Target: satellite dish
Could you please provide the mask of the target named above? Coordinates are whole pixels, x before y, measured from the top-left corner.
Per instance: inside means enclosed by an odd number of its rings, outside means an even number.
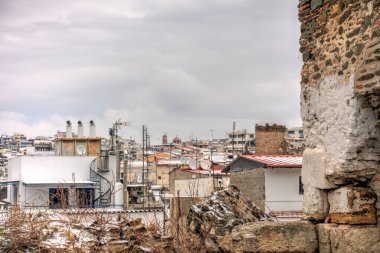
[[[77,155],[85,155],[86,153],[86,147],[84,145],[80,144],[76,146],[76,151]]]

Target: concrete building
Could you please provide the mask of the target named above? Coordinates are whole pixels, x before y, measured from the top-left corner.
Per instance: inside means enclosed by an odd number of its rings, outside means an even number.
[[[19,205],[22,207],[47,208],[86,207],[102,207],[115,205],[115,200],[114,191],[115,187],[112,183],[112,176],[115,172],[115,163],[109,167],[112,169],[106,174],[99,175],[95,170],[96,157],[90,156],[21,156],[9,160],[8,168],[8,180],[2,183],[8,185],[8,191],[7,200],[10,205]]]
[[[237,130],[233,132],[229,132],[227,133],[228,137],[227,141],[226,150],[228,153],[241,154],[248,152],[246,151],[252,152],[254,151],[255,141],[255,133],[247,131],[248,130],[245,129],[241,130]]]
[[[301,182],[301,178],[302,156],[294,155],[241,155],[233,161],[227,166],[223,168],[222,172],[230,173],[230,183],[238,188],[257,205],[268,213],[280,219],[289,219],[301,217],[302,210],[303,190],[303,186]]]
[[[172,170],[181,166],[182,162],[180,160],[176,160],[170,159],[172,160],[168,160],[162,159],[164,160],[158,160],[153,162],[151,168],[151,175],[150,173],[151,182],[156,185],[161,185],[164,189],[168,190],[169,188],[169,174]]]
[[[85,137],[82,122],[78,122],[78,137],[73,137],[71,124],[68,120],[66,130],[66,136],[55,139],[55,155],[51,156],[39,156],[37,151],[31,156],[27,156],[14,158],[9,160],[8,169],[8,180],[0,183],[8,185],[8,200],[11,205],[20,205],[24,207],[47,207],[51,208],[84,206],[91,207],[123,206],[123,189],[122,185],[118,180],[120,173],[120,163],[119,158],[115,155],[101,155],[101,138],[93,136]],[[90,124],[90,134],[95,135],[95,125],[92,121]],[[80,202],[74,197],[79,194]]]
[[[55,147],[55,155],[60,156],[95,156],[97,159],[97,163],[98,169],[102,169],[106,170],[105,165],[107,164],[106,157],[101,157],[101,138],[93,136],[85,137],[83,134],[83,127],[82,123],[78,124],[78,132],[81,135],[77,137],[73,137],[71,122],[67,120],[66,132],[66,136],[64,137],[54,139]],[[94,127],[94,125],[90,125],[90,129]],[[89,131],[95,133],[94,129]]]
[[[47,137],[41,136],[39,136],[35,138],[33,144],[34,147],[36,152],[40,151],[44,152],[45,151],[53,151],[54,146],[54,142]]]

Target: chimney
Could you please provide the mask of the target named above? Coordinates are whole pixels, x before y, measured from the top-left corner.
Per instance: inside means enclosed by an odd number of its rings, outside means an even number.
[[[65,123],[67,123],[66,130],[66,138],[72,138],[72,129],[71,122],[69,120]]]
[[[282,125],[278,125],[274,124],[272,125],[268,124],[263,125],[255,124],[256,147],[256,154],[267,154],[271,155],[280,154],[286,153],[283,147],[285,141],[286,127]]]
[[[83,125],[81,121],[78,121],[78,137],[84,137],[84,132]]]
[[[96,137],[96,133],[95,124],[93,120],[91,120],[90,123],[90,137]]]

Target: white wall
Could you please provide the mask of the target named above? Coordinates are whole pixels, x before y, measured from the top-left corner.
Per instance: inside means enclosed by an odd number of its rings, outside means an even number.
[[[179,197],[202,197],[209,196],[212,190],[212,179],[210,178],[193,178],[195,179],[175,180],[175,195],[177,196],[178,191],[180,191]]]
[[[8,180],[11,181],[19,181],[21,177],[21,157],[16,157],[8,160]]]
[[[275,211],[302,211],[302,205],[303,195],[299,195],[299,178],[301,175],[301,168],[265,168],[265,192],[266,212]]]
[[[50,182],[54,181],[65,182],[69,182],[73,181],[73,175],[76,182],[84,181],[88,181],[90,178],[90,168],[91,162],[97,157],[79,156],[54,156],[50,157],[24,156],[15,159],[21,159],[21,181],[30,182],[30,181],[37,182]]]
[[[175,180],[175,194],[177,197],[177,193],[179,189],[180,191],[179,197],[203,197],[210,196],[212,191],[213,191],[213,181],[212,177],[207,177],[209,178],[197,178],[181,180]],[[217,180],[222,182],[222,187],[228,187],[229,183],[229,177],[220,177],[222,178],[215,179],[215,186],[219,186],[217,184]]]
[[[25,192],[24,195],[26,192],[25,198],[22,199],[23,201],[22,205],[27,206],[49,206],[49,187],[27,187]],[[20,191],[21,191],[25,190],[25,186],[24,185],[22,190],[21,188]]]
[[[36,205],[40,206],[45,205],[48,200],[48,195],[49,187],[44,187],[26,186],[22,183],[49,183],[58,182],[62,183],[67,182],[72,182],[74,177],[76,182],[86,181],[90,181],[90,168],[91,162],[97,157],[91,157],[85,156],[81,157],[77,156],[73,157],[67,156],[53,156],[49,157],[45,156],[21,156],[9,160],[8,167],[8,180],[13,181],[21,181],[18,185],[18,195],[17,197],[19,204],[26,205]],[[8,200],[12,200],[14,198],[12,189],[8,193]]]

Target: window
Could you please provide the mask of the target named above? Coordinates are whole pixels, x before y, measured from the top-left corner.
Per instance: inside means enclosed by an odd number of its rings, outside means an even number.
[[[49,208],[64,208],[68,206],[68,189],[66,188],[49,188]]]
[[[82,188],[80,189],[76,189],[76,203],[77,207],[81,208],[85,208],[94,207],[94,190],[90,188]]]
[[[302,195],[304,194],[304,190],[302,181],[302,177],[300,175],[299,177],[299,194]]]
[[[161,176],[158,176],[158,179],[161,179]]]

